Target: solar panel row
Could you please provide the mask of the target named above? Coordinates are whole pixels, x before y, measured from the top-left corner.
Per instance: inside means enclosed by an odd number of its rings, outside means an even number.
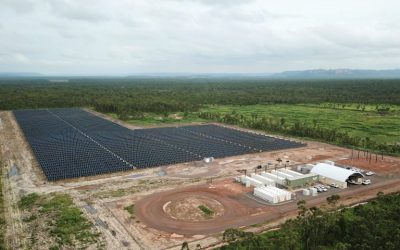
[[[18,110],[13,112],[33,150],[39,163],[48,179],[53,180],[81,177],[127,170],[137,168],[144,168],[199,160],[205,157],[224,157],[249,153],[299,147],[304,146],[304,144],[236,130],[214,125],[205,125],[131,130],[129,129],[80,109],[44,109],[40,110]]]

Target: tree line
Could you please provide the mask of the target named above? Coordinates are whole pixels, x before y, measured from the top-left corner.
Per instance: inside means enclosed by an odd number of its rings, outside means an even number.
[[[333,103],[388,104],[400,104],[400,80],[273,80],[258,78],[240,78],[236,79],[222,78],[105,78],[88,78],[86,79],[72,79],[66,83],[56,83],[43,79],[0,79],[0,110],[5,110],[29,108],[77,107],[87,106],[94,107],[99,111],[131,114],[135,115],[139,112],[150,112],[161,113],[179,111],[195,111],[202,105],[216,104],[229,105],[243,105],[281,103],[293,104],[302,103],[322,103],[329,102]]]
[[[223,238],[228,244],[220,248],[221,250],[272,249],[290,249],[309,250],[326,249],[345,250],[350,249],[381,250],[391,250],[400,249],[400,224],[398,223],[400,219],[400,194],[384,195],[380,193],[377,198],[364,205],[360,205],[353,208],[339,208],[335,205],[340,197],[328,197],[329,206],[324,209],[315,207],[307,208],[304,201],[299,201],[298,204],[299,213],[297,218],[289,220],[283,224],[279,230],[272,231],[257,235],[250,233],[246,233],[236,229],[229,229],[224,232]]]
[[[304,122],[296,121],[292,124],[286,124],[285,118],[272,118],[260,117],[256,114],[254,114],[250,117],[243,116],[234,111],[230,113],[224,114],[212,112],[200,112],[196,114],[201,118],[239,126],[252,129],[261,130],[268,132],[273,132],[291,136],[311,138],[332,143],[339,145],[348,146],[360,149],[372,150],[376,153],[383,153],[395,155],[400,154],[400,144],[395,144],[379,143],[367,137],[364,138],[356,136],[350,136],[347,132],[339,131],[334,128],[325,128],[318,126],[315,120],[312,126]]]

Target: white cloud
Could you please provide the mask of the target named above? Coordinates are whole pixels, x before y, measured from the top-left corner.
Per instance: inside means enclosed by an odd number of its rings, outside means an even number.
[[[287,0],[277,1],[254,0],[250,1],[232,0],[120,0],[116,1],[102,0],[45,0],[41,1],[25,0],[0,0],[0,55],[2,59],[0,71],[21,71],[21,69],[46,73],[103,74],[125,74],[141,72],[268,72],[295,69],[347,67],[352,68],[396,68],[400,62],[400,18],[398,14],[400,7],[399,1],[349,0],[325,1],[314,0],[294,1]]]

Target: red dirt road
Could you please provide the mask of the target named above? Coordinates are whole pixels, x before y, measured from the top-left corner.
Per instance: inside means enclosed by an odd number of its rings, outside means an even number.
[[[187,237],[195,235],[205,235],[222,232],[224,230],[231,227],[236,228],[274,220],[296,216],[297,212],[297,205],[295,201],[286,204],[278,205],[263,205],[251,199],[246,196],[244,190],[238,192],[235,187],[240,187],[240,184],[234,183],[227,184],[226,180],[222,185],[218,184],[194,186],[157,193],[147,196],[138,201],[135,206],[137,218],[147,226],[161,231],[183,235]],[[173,218],[163,211],[163,206],[167,203],[176,201],[192,195],[197,195],[210,198],[215,200],[222,204],[225,210],[221,216],[210,220],[194,222],[195,221],[186,221]],[[400,191],[400,179],[385,179],[368,186],[353,186],[345,190],[333,189],[316,197],[303,197],[306,201],[308,206],[318,206],[326,202],[326,198],[334,193],[338,193],[341,197],[341,203],[345,205],[353,204],[368,199],[374,198],[379,191],[388,192]]]

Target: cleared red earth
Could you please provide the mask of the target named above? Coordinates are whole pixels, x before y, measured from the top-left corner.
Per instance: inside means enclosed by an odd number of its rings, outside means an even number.
[[[153,194],[142,199],[136,203],[136,214],[140,221],[144,222],[147,226],[158,229],[162,231],[171,232],[187,236],[202,234],[216,233],[222,231],[227,227],[236,227],[243,225],[243,218],[247,218],[247,220],[250,224],[259,222],[259,218],[256,214],[261,214],[265,215],[265,213],[274,210],[247,197],[241,192],[234,192],[223,187],[212,185],[201,185],[175,190]],[[218,202],[223,208],[220,214],[212,219],[195,221],[176,218],[165,212],[165,208],[170,204],[187,198],[188,197],[200,197]],[[194,209],[198,209],[196,206]]]
[[[221,232],[227,228],[247,226],[274,220],[285,217],[295,216],[297,213],[297,207],[296,200],[285,204],[277,205],[268,205],[262,204],[250,198],[245,194],[252,189],[245,188],[231,180],[226,180],[218,183],[194,186],[157,193],[144,197],[136,203],[136,214],[139,220],[147,226],[162,231],[182,235],[189,237],[195,235],[206,235]],[[352,186],[345,190],[333,189],[327,192],[314,197],[300,197],[306,200],[308,206],[316,206],[326,203],[326,198],[334,193],[340,193],[342,204],[349,204],[376,196],[378,191],[394,191],[400,189],[400,183],[399,179],[382,179],[369,186]],[[188,197],[201,197],[210,201],[219,202],[223,207],[223,211],[213,218],[195,221],[187,219],[177,218],[176,213],[173,217],[166,211],[166,207],[176,202],[186,199]],[[191,211],[183,211],[185,215]]]

